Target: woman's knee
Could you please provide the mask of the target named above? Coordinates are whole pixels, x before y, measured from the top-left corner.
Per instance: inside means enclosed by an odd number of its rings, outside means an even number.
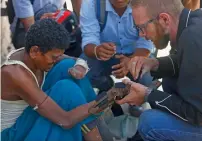
[[[68,67],[73,67],[76,62],[77,61],[71,58],[66,58],[68,59],[64,59],[60,61],[57,65],[60,65]]]
[[[60,80],[65,79],[70,79],[71,77],[68,72],[68,69],[74,66],[75,62],[75,60],[71,59],[65,59],[63,60],[58,63],[50,70],[46,76],[46,80],[43,86],[43,90],[45,91],[54,85]]]
[[[68,69],[73,67],[75,65],[76,61],[73,59],[64,59],[62,60],[56,64],[54,68],[52,69],[56,68],[54,69],[58,69],[56,70],[59,71],[63,73],[67,74]]]
[[[74,66],[74,65],[76,61],[74,59],[68,58],[69,59],[64,59],[59,62],[56,64],[54,66],[49,72],[49,73],[57,71],[58,72],[63,72],[67,73],[68,69]]]
[[[85,98],[79,86],[73,81],[68,79],[58,81],[54,86],[53,84],[52,88],[47,91],[47,94],[59,105],[65,108],[65,106],[67,110],[70,110],[80,105],[85,104],[87,103]]]

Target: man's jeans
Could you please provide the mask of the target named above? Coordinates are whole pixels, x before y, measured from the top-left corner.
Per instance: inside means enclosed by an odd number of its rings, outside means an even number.
[[[101,61],[94,59],[92,59],[88,57],[83,53],[80,57],[81,58],[87,61],[87,62],[89,66],[90,70],[87,75],[90,80],[93,87],[99,88],[99,86],[96,86],[102,84],[100,81],[102,76],[107,76],[111,75],[112,70],[113,72],[112,66],[117,64],[120,63],[120,60],[114,57],[107,61]],[[146,86],[149,86],[151,84],[152,80],[153,79],[149,73],[147,74],[145,74],[142,79],[141,78],[138,82]],[[131,74],[129,74],[128,77],[132,80],[134,80]],[[126,56],[128,56],[127,54]]]
[[[139,124],[138,130],[144,141],[202,141],[202,127],[192,125],[188,123],[169,113],[164,112],[159,110],[148,110],[141,114]]]

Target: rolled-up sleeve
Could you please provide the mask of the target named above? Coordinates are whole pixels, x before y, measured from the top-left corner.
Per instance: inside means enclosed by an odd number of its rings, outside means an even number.
[[[30,0],[12,0],[13,2],[13,4],[15,12],[16,17],[21,18],[25,18],[29,17],[34,16],[33,5],[32,5]]]
[[[151,53],[153,51],[154,47],[154,45],[152,41],[148,40],[144,39],[146,38],[139,37],[136,43],[136,46],[134,47],[139,48],[143,48],[148,49]]]
[[[82,3],[80,13],[80,25],[82,33],[82,50],[88,44],[94,44],[99,45],[100,43],[100,29],[98,21],[96,17],[95,9],[95,5],[94,0],[83,0]]]

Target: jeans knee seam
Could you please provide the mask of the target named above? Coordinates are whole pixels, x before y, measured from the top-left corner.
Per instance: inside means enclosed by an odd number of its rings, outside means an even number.
[[[185,132],[180,131],[176,130],[164,129],[151,129],[146,136],[146,138],[148,138],[150,133],[153,132],[159,133],[157,132],[160,131],[167,131],[165,130],[169,131],[176,132],[183,134],[181,133],[185,134],[183,133],[188,134],[202,137],[202,134],[197,133]]]

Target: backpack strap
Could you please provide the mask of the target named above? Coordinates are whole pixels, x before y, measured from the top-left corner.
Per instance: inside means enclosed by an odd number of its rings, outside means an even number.
[[[96,16],[100,26],[100,32],[102,32],[105,27],[107,19],[108,12],[106,10],[106,0],[95,0],[95,8]]]

